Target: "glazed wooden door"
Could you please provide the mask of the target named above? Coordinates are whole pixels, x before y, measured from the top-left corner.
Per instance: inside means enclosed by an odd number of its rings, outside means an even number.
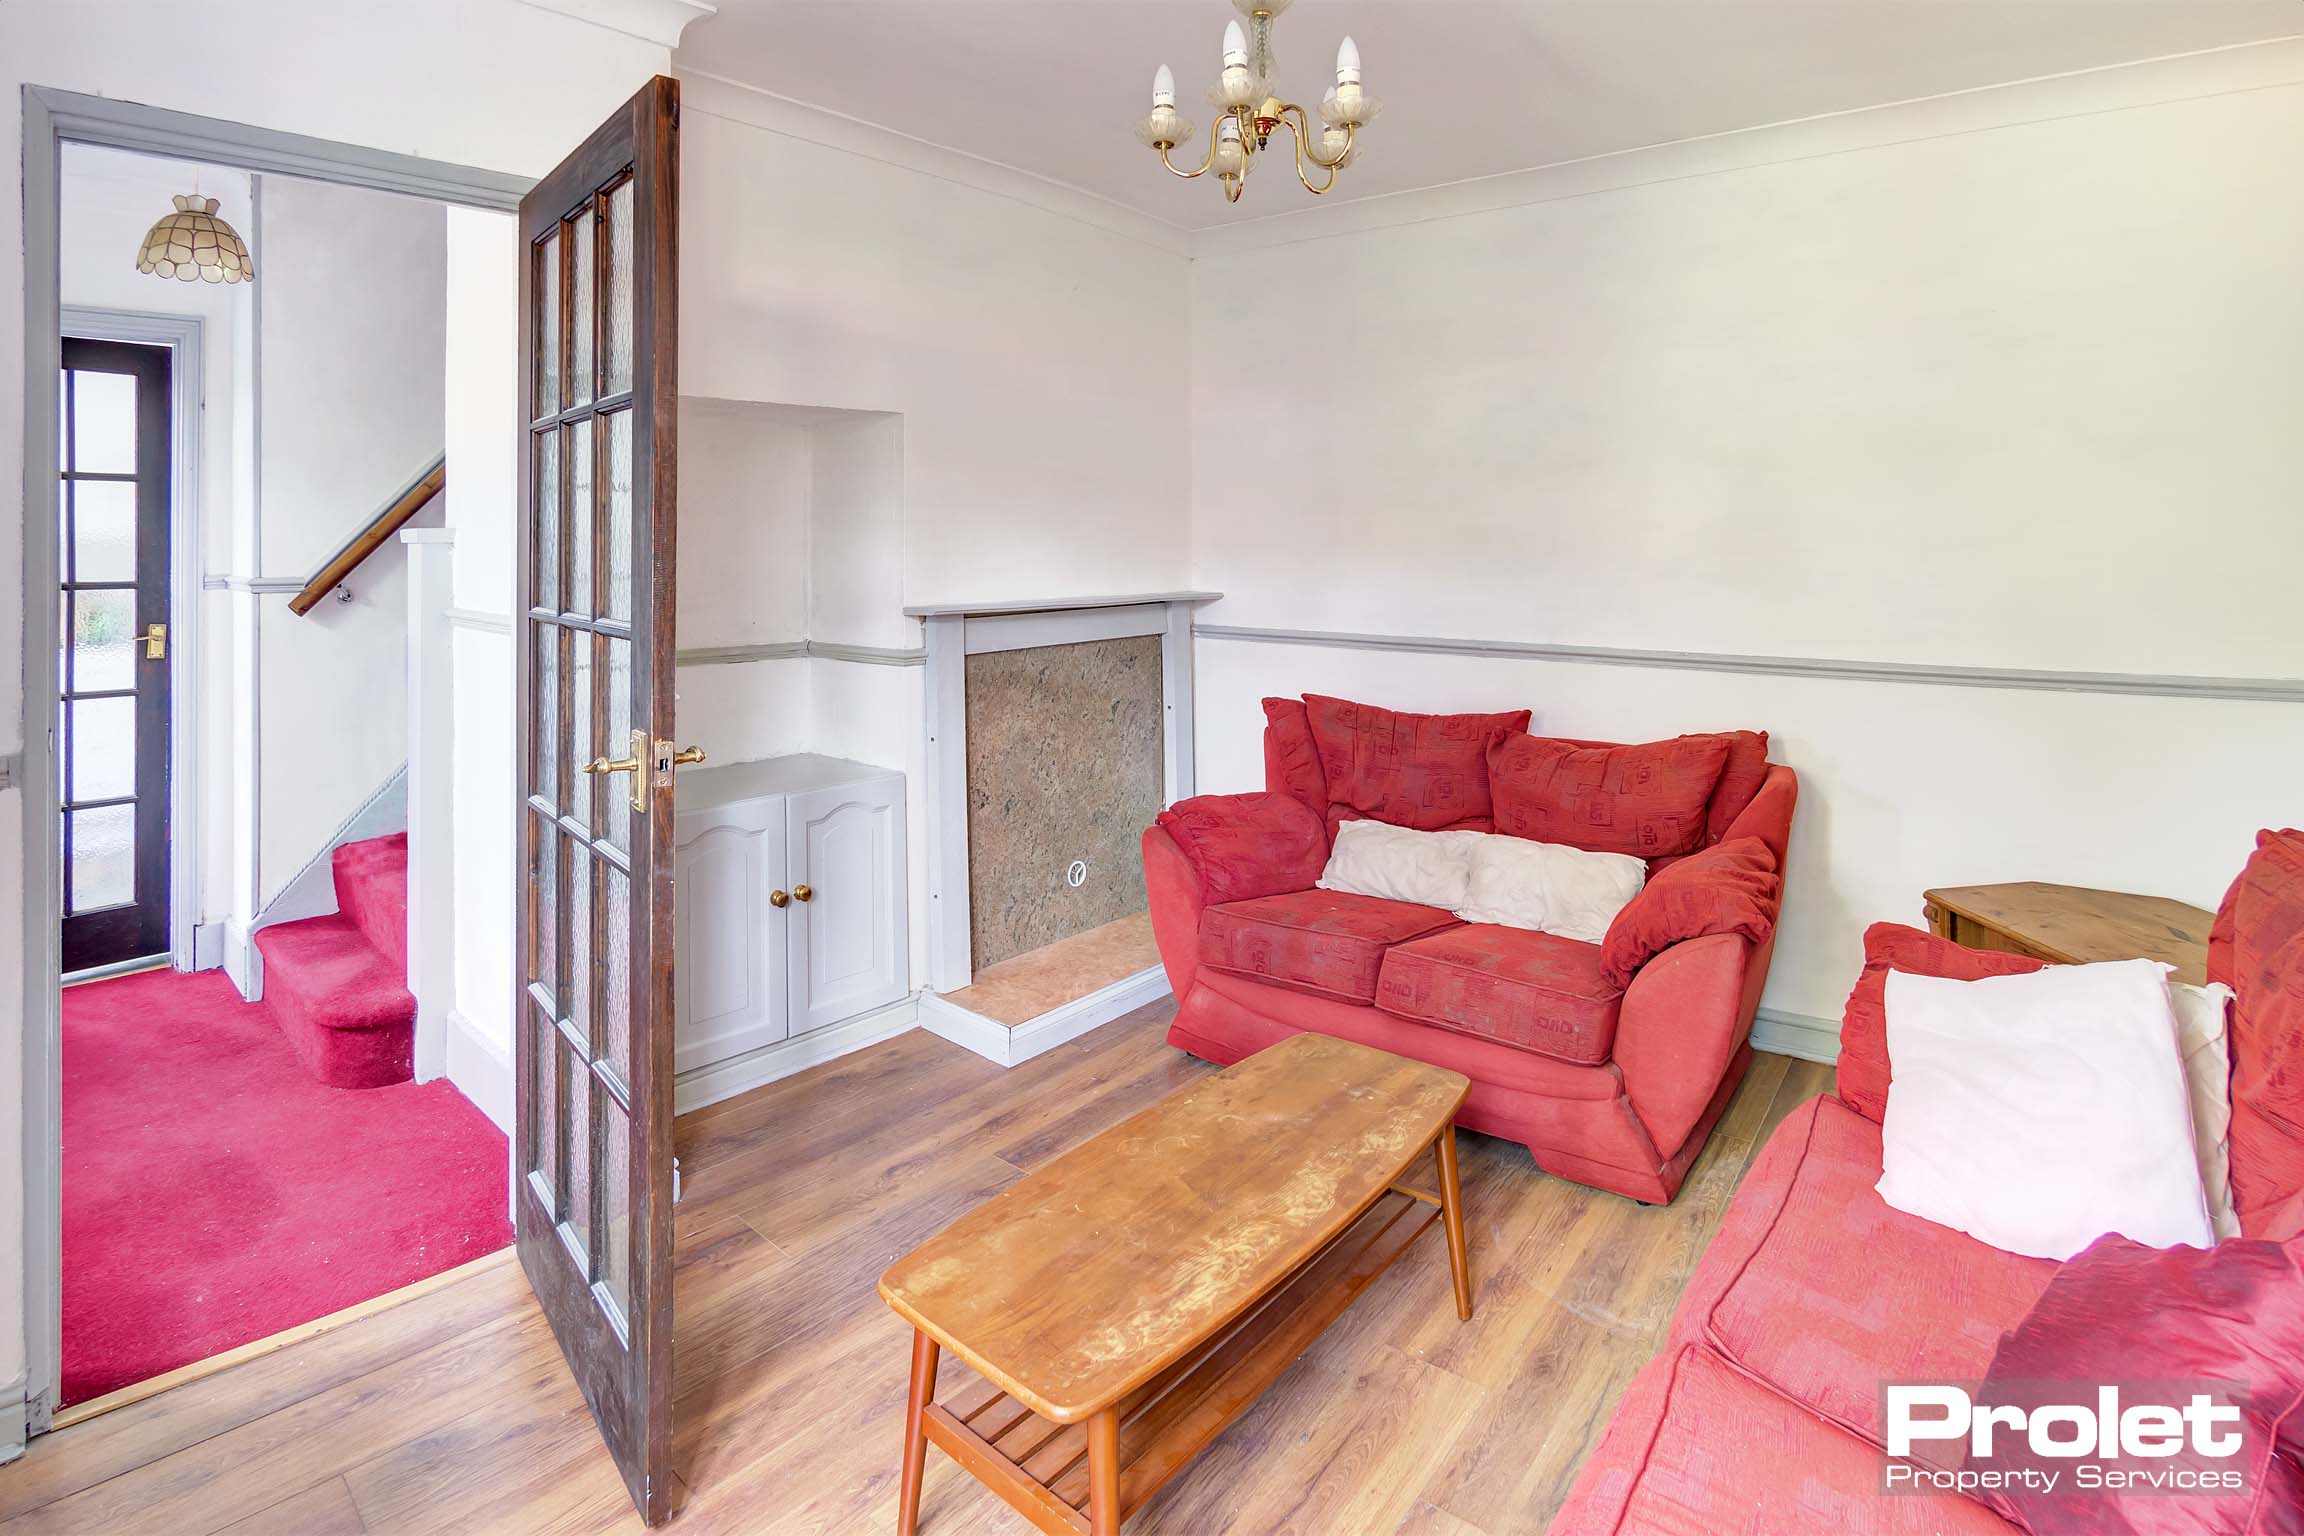
[[[517,894],[523,962],[517,1017],[516,1238],[521,1262],[642,1516],[653,1525],[669,1511],[672,1357],[673,663],[677,302],[677,85],[657,77],[522,201],[522,508],[517,725],[522,743]]]
[[[59,658],[62,920],[61,955],[65,973],[168,954],[170,892],[170,674],[168,664],[170,569],[171,352],[162,347],[69,337],[62,340],[59,576],[64,629]]]

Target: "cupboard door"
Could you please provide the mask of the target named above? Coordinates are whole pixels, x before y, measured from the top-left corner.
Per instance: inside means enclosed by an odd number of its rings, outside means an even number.
[[[791,887],[791,1022],[794,1035],[829,1025],[897,1000],[907,992],[909,974],[904,879],[904,786],[902,778],[884,778],[797,794],[786,801]]]
[[[676,905],[675,1072],[683,1072],[781,1041],[788,1035],[787,924],[774,899],[781,894],[787,856],[785,802],[771,797],[680,817],[675,857]]]

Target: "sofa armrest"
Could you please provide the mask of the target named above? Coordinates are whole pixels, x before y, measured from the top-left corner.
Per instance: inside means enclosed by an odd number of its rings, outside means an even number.
[[[1257,792],[1233,795],[1204,795],[1178,802],[1158,816],[1156,826],[1174,841],[1196,875],[1200,902],[1213,905],[1305,890],[1314,886],[1327,865],[1326,829],[1318,817],[1293,797],[1283,793]]]
[[[1721,933],[1677,943],[1653,958],[1635,976],[1622,1001],[1613,1055],[1634,1111],[1663,1160],[1675,1156],[1706,1109],[1750,1027],[1759,989],[1751,968],[1764,969],[1769,944],[1756,945],[1739,934]]]
[[[1150,915],[1155,939],[1174,997],[1181,1003],[1194,983],[1199,965],[1199,924],[1203,905],[1198,874],[1183,850],[1167,831],[1156,825],[1145,830],[1141,843]]]

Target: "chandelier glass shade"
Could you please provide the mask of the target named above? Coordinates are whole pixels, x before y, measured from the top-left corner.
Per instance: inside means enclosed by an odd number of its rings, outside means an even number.
[[[1382,103],[1364,90],[1360,57],[1354,40],[1346,36],[1338,51],[1335,80],[1315,108],[1321,125],[1315,128],[1311,112],[1281,96],[1272,53],[1272,27],[1293,0],[1232,0],[1241,18],[1226,24],[1220,73],[1207,98],[1219,114],[1202,164],[1196,169],[1175,164],[1170,152],[1191,139],[1195,127],[1176,110],[1174,75],[1166,64],[1155,74],[1151,111],[1134,126],[1138,141],[1157,151],[1165,168],[1180,178],[1194,179],[1214,172],[1228,202],[1238,202],[1258,156],[1270,148],[1273,133],[1284,127],[1291,135],[1296,174],[1306,189],[1318,196],[1334,188],[1338,173],[1358,160],[1360,131],[1379,113]]]
[[[252,258],[240,234],[216,215],[218,201],[195,194],[174,196],[175,211],[159,219],[145,236],[137,260],[138,272],[189,282],[234,283],[253,280]]]

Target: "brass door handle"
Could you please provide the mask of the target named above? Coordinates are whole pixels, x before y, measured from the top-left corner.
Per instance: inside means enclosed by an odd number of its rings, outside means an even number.
[[[772,907],[778,909],[783,909],[787,907],[790,899],[788,893],[780,888],[771,892],[768,899]]]
[[[591,775],[625,772],[637,772],[642,764],[636,756],[612,759],[602,756],[580,766],[580,772]]]
[[[791,894],[793,898],[803,903],[810,902],[815,894],[812,888],[806,884],[799,884],[793,888]]]
[[[614,773],[630,773],[634,775],[629,802],[635,811],[645,813],[648,809],[646,795],[649,776],[645,771],[648,740],[646,732],[631,731],[629,755],[621,758],[611,759],[603,756],[581,765],[579,771],[588,775],[602,775]]]
[[[153,623],[148,625],[145,637],[146,651],[146,659],[166,659],[167,626],[163,623]]]
[[[672,754],[669,761],[674,765],[691,765],[704,763],[707,759],[704,750],[691,746]]]

